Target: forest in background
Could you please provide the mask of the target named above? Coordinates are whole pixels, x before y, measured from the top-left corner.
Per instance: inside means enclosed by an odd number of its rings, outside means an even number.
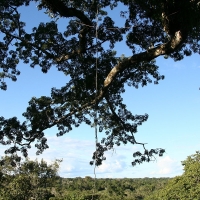
[[[59,167],[62,160],[56,160],[50,164],[43,160],[39,161],[37,159],[33,161],[27,158],[25,161],[19,160],[19,156],[12,157],[6,156],[1,158],[0,163],[0,200],[27,200],[31,199],[40,200],[65,200],[108,199],[144,199],[154,191],[163,188],[166,184],[169,178],[136,178],[138,179],[128,178],[119,179],[103,178],[95,179],[89,176],[83,178],[79,177],[73,178],[63,178],[58,175]],[[13,162],[13,160],[17,161],[19,162]]]
[[[43,160],[40,161],[36,160],[34,161],[27,158],[24,162],[20,161],[18,156],[12,157],[3,157],[0,161],[0,200],[64,200],[119,200],[123,199],[132,200],[180,200],[195,200],[200,199],[200,153],[198,150],[195,154],[188,156],[186,160],[182,162],[184,172],[181,176],[177,176],[173,178],[127,178],[119,179],[103,178],[97,179],[87,176],[84,178],[79,177],[75,178],[63,178],[58,175],[59,166],[62,160],[56,160],[50,164]]]
[[[103,178],[94,180],[94,178],[88,177],[83,178],[79,177],[75,178],[62,178],[57,182],[55,186],[57,192],[54,197],[49,198],[52,200],[63,200],[65,199],[70,200],[74,199],[79,200],[93,199],[106,200],[104,199],[111,200],[119,200],[123,199],[132,200],[140,200],[145,199],[152,194],[155,190],[161,189],[165,186],[169,179],[170,178],[127,178],[119,179]],[[95,183],[95,188],[94,186]]]

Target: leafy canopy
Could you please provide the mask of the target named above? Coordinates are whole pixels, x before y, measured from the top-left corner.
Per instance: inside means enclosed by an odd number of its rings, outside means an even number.
[[[36,160],[32,161],[27,158],[21,163],[17,162],[17,164],[13,162],[13,157],[6,156],[1,158],[0,162],[4,162],[4,166],[0,166],[0,200],[6,199],[7,200],[21,200],[34,199],[43,200],[48,199],[53,196],[54,196],[52,192],[52,187],[54,183],[58,178],[58,171],[61,160],[56,160],[51,164],[47,164],[43,159],[40,161]],[[18,159],[18,156],[14,156],[14,159]]]
[[[100,132],[105,132],[105,136],[96,146],[91,164],[100,165],[105,158],[104,152],[123,143],[140,144],[144,146],[144,152],[136,152],[132,155],[136,157],[132,163],[133,167],[136,163],[149,162],[156,154],[163,155],[164,149],[155,149],[147,150],[144,144],[137,142],[134,135],[137,131],[137,127],[148,119],[148,115],[133,115],[127,108],[123,101],[121,94],[125,92],[125,87],[128,86],[137,88],[153,82],[156,84],[165,77],[160,75],[155,60],[159,56],[170,57],[176,61],[192,54],[192,52],[200,53],[200,20],[200,2],[196,0],[118,0],[78,0],[74,1],[64,0],[0,0],[0,31],[1,35],[0,50],[0,77],[1,89],[7,90],[6,77],[16,81],[20,71],[16,68],[21,60],[32,67],[40,66],[43,73],[47,73],[50,68],[55,67],[60,71],[66,74],[66,85],[61,88],[52,88],[50,97],[44,96],[37,98],[32,98],[27,109],[23,114],[27,121],[21,122],[15,117],[8,119],[0,117],[0,142],[4,145],[12,145],[4,153],[13,154],[20,151],[27,157],[27,149],[31,147],[31,143],[36,142],[37,154],[42,153],[48,146],[44,133],[46,129],[57,126],[58,130],[57,136],[61,136],[83,123],[92,126],[97,125]],[[32,32],[26,32],[26,23],[21,20],[18,9],[22,6],[28,6],[32,2],[37,2],[39,11],[47,15],[52,19],[49,23],[40,22],[37,27],[33,27]],[[133,55],[116,57],[115,44],[124,40]],[[119,9],[118,4],[122,5],[121,16],[125,19],[122,27],[115,26],[116,16],[112,18],[107,11],[111,9]],[[57,29],[60,18],[66,19],[66,27],[64,31]],[[97,27],[97,13],[99,18]]]
[[[162,189],[155,192],[151,195],[144,199],[161,200],[177,200],[182,199],[195,200],[199,199],[200,189],[200,153],[198,150],[195,155],[188,156],[186,160],[182,162],[184,172],[181,176],[177,176],[169,181],[166,186]]]

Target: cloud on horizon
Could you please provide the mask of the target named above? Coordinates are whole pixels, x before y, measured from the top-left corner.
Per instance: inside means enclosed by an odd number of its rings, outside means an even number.
[[[132,153],[139,150],[140,146],[132,146],[128,145],[118,147],[112,151],[106,152],[106,159],[101,166],[95,168],[97,178],[121,178],[128,177],[132,178],[147,177],[172,177],[178,174],[182,174],[182,168],[180,162],[174,160],[168,156],[158,158],[156,162],[149,163],[145,163],[141,165],[137,165],[135,168],[131,166],[132,159],[133,161]],[[95,149],[95,145],[94,142],[89,140],[75,139],[68,137],[60,137],[52,136],[48,137],[48,141],[49,149],[45,150],[42,155],[36,156],[36,149],[34,148],[30,149],[29,154],[29,158],[32,160],[39,159],[37,160],[43,159],[49,163],[53,162],[56,159],[64,159],[60,166],[59,175],[63,177],[82,177],[89,176],[94,177],[94,166],[89,165],[89,163],[92,159],[92,155]],[[2,156],[4,147],[1,146],[0,150]]]
[[[182,170],[182,166],[180,162],[181,161],[177,161],[173,159],[169,156],[165,156],[163,157],[158,159],[157,163],[156,164],[156,170],[152,171],[151,174],[157,177],[157,176],[168,177],[173,177],[179,175],[180,175],[184,172]]]
[[[59,175],[63,177],[77,177],[94,176],[94,166],[92,166],[88,163],[92,160],[92,156],[95,149],[95,145],[94,141],[78,139],[74,139],[69,137],[64,137],[66,136],[60,137],[52,136],[48,137],[48,141],[49,149],[47,149],[40,155],[36,156],[36,148],[31,148],[28,153],[29,153],[28,157],[32,160],[38,159],[39,160],[43,159],[49,163],[53,162],[56,159],[64,159],[60,166]],[[96,173],[98,177],[120,177],[125,174],[127,169],[131,162],[130,159],[132,155],[131,151],[136,151],[137,147],[124,146],[120,146],[112,151],[106,152],[106,159],[101,166],[95,168]],[[9,146],[0,146],[0,151],[1,155],[4,155],[4,150]],[[123,176],[128,176],[127,174]]]

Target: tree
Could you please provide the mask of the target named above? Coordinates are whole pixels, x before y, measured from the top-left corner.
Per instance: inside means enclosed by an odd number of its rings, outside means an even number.
[[[199,53],[200,26],[200,4],[198,0],[149,0],[145,1],[137,0],[132,1],[126,0],[95,0],[91,1],[85,0],[70,1],[66,0],[2,0],[0,4],[1,14],[0,31],[3,36],[0,43],[0,59],[2,72],[0,73],[1,89],[8,89],[4,78],[9,78],[15,81],[20,72],[16,67],[21,60],[32,67],[39,65],[43,73],[47,73],[50,68],[55,67],[70,79],[61,89],[52,88],[50,97],[44,96],[37,98],[33,97],[29,102],[29,106],[23,114],[27,121],[21,122],[15,117],[8,119],[0,117],[0,140],[3,145],[13,145],[4,152],[9,155],[20,151],[25,157],[32,143],[36,141],[37,153],[42,153],[44,149],[48,148],[47,141],[43,131],[56,125],[58,129],[57,135],[61,136],[83,123],[92,126],[98,126],[99,132],[105,132],[105,137],[97,145],[90,164],[100,165],[105,158],[104,153],[109,150],[123,143],[139,144],[144,146],[144,152],[134,152],[132,165],[152,160],[155,154],[162,156],[165,150],[160,148],[147,150],[145,144],[137,142],[134,135],[137,131],[137,127],[148,119],[148,114],[140,115],[133,115],[127,108],[123,101],[121,94],[125,92],[125,85],[137,88],[153,82],[156,84],[165,77],[159,74],[155,59],[160,56],[169,57],[177,61],[193,53]],[[27,32],[25,23],[20,20],[19,6],[28,6],[33,1],[38,3],[38,9],[51,17],[52,21],[48,23],[39,23],[38,27],[33,27],[32,32]],[[124,18],[124,27],[117,27],[114,20],[109,16],[108,7],[115,10],[120,2],[124,5],[120,15]],[[116,57],[115,44],[120,42],[125,38],[127,47],[133,51],[131,56]],[[60,18],[65,18],[67,25],[66,30],[61,32],[57,26]],[[108,42],[109,48],[105,47]]]
[[[200,152],[198,151],[197,150],[196,154],[189,156],[186,160],[181,163],[184,167],[184,171],[183,175],[179,176],[176,177],[170,180],[169,181],[163,189],[159,190],[154,193],[149,197],[145,198],[148,199],[161,200],[177,200],[182,199],[195,200],[199,199],[200,189]]]
[[[14,165],[13,159],[17,157],[13,158],[6,156],[0,160],[5,164],[0,167],[0,171],[2,175],[1,178],[0,199],[15,200],[25,200],[33,198],[39,200],[49,199],[50,197],[54,196],[51,191],[52,187],[54,186],[54,182],[58,177],[57,173],[59,168],[60,160],[56,160],[53,164],[48,164],[42,159],[40,162],[36,160],[32,161],[27,158],[24,162],[18,163],[18,165]]]

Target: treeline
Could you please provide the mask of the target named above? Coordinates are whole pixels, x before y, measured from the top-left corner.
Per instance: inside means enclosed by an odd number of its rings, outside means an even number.
[[[57,160],[50,164],[49,164],[43,160],[39,161],[38,160],[32,161],[27,159],[23,162],[12,162],[18,160],[18,157],[2,157],[0,161],[0,200],[123,200],[121,199],[130,200],[196,200],[200,199],[200,152],[197,151],[196,154],[189,156],[182,164],[184,168],[184,172],[181,176],[177,176],[173,178],[134,178],[112,179],[108,178],[97,179],[87,176],[84,178],[79,177],[75,178],[63,178],[58,175],[58,171],[61,160]]]
[[[40,161],[36,160],[34,161],[27,159],[23,162],[12,162],[18,160],[18,156],[15,157],[2,157],[0,171],[0,200],[27,200],[31,199],[40,200],[87,200],[96,199],[101,200],[105,199],[109,200],[134,199],[142,199],[165,186],[169,179],[170,178],[143,178],[133,179],[129,178],[119,179],[97,179],[87,176],[84,178],[79,177],[75,178],[63,178],[58,175],[59,166],[61,161],[57,160],[51,164],[49,164],[43,160]]]
[[[70,200],[74,199],[79,200],[93,199],[106,200],[120,200],[124,199],[131,200],[137,200],[144,199],[155,191],[161,189],[165,186],[169,179],[170,178],[131,178],[115,179],[105,178],[93,180],[95,179],[88,177],[83,178],[79,177],[76,178],[61,178],[55,185],[55,191],[57,191],[54,198],[53,196],[50,200]]]

